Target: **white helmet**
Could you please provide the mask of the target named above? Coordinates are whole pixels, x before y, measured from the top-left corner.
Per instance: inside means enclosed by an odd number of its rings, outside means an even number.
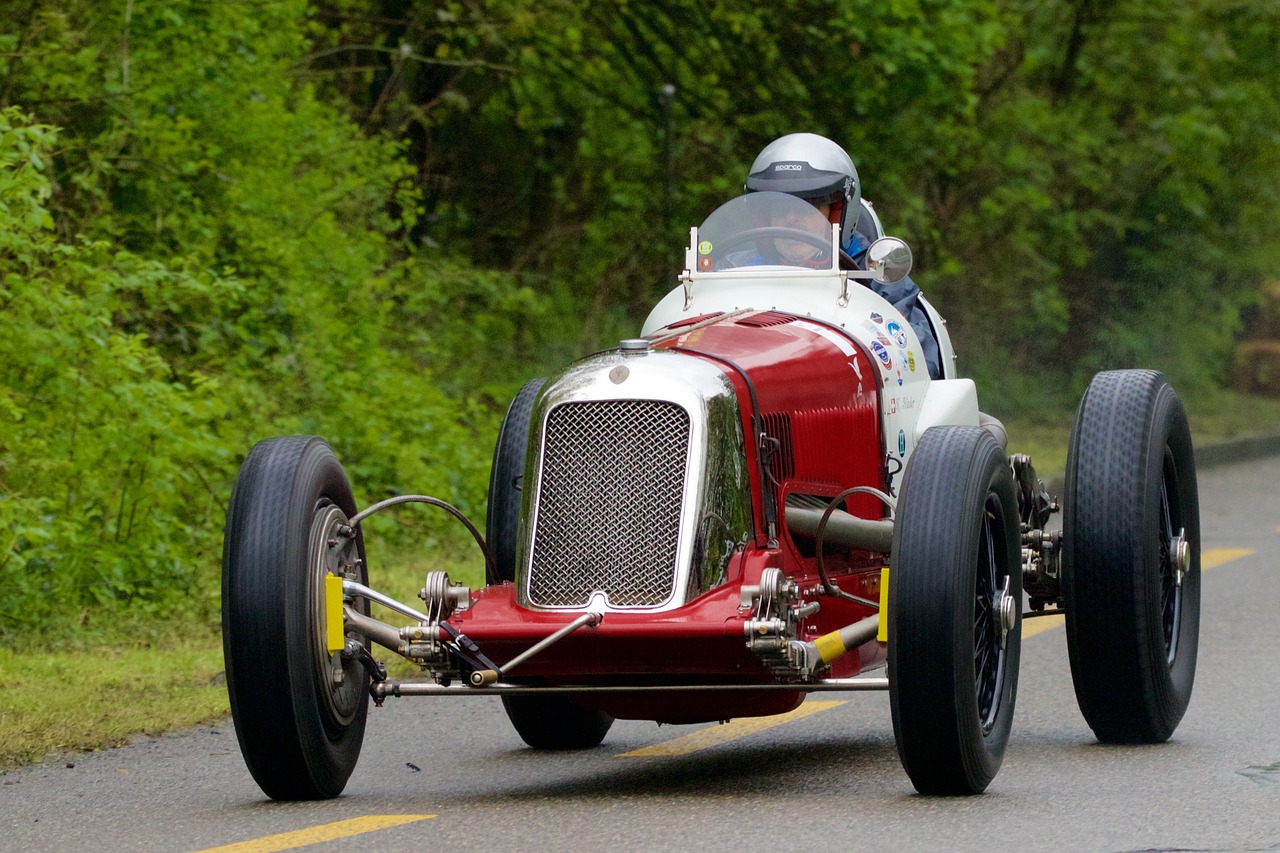
[[[861,188],[856,170],[850,157],[841,146],[822,136],[810,133],[795,133],[783,136],[768,144],[755,159],[745,185],[747,192],[772,191],[787,193],[812,202],[828,202],[832,204],[832,221],[840,226],[840,246],[848,245],[860,212]]]

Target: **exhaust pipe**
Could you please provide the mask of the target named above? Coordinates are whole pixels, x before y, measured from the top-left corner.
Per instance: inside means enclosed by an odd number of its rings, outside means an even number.
[[[828,664],[832,661],[876,638],[880,621],[880,615],[876,614],[817,638],[811,644],[813,649],[824,664]]]
[[[863,519],[838,509],[831,513],[824,532],[824,541],[846,547],[888,554],[892,548],[894,522],[888,519],[878,520]],[[815,539],[824,510],[788,504],[785,513],[788,528],[792,535]]]

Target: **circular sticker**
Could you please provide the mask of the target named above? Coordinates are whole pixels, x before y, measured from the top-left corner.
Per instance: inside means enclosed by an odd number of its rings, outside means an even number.
[[[908,342],[905,334],[905,330],[896,322],[891,322],[887,324],[886,329],[889,335],[894,338],[898,346],[905,348]]]
[[[699,253],[705,255],[710,254],[713,247],[711,241],[704,240],[699,243],[698,248]]]
[[[709,257],[703,257],[699,259],[698,264],[700,271],[710,271],[713,266],[713,260]]]
[[[877,341],[872,341],[870,345],[873,353],[878,359],[886,370],[892,367],[892,361],[888,350]]]

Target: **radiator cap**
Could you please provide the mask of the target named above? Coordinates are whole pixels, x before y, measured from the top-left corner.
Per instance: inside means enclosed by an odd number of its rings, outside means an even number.
[[[624,355],[642,355],[647,353],[650,348],[650,342],[644,338],[621,339],[619,346]]]

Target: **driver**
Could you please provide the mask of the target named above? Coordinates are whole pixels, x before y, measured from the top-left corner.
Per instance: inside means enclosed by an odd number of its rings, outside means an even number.
[[[747,192],[770,191],[786,193],[808,201],[828,223],[840,226],[840,246],[859,269],[865,268],[865,255],[871,241],[855,229],[861,207],[861,186],[852,160],[842,147],[825,137],[810,133],[796,133],[783,136],[766,146],[753,163],[745,185]],[[919,304],[920,289],[909,277],[892,284],[867,281],[869,287],[892,304],[906,317],[921,342],[930,378],[942,378],[939,347],[925,312]],[[779,241],[778,251],[785,256],[790,252],[799,256],[788,259],[800,264],[820,250],[799,241]]]
[[[769,242],[773,254],[790,266],[828,266],[830,262],[830,225],[828,219],[828,211],[818,204],[814,209],[799,205],[781,210],[770,211],[770,225],[805,231],[825,240],[829,247],[824,249],[821,243],[783,238],[776,238]]]

